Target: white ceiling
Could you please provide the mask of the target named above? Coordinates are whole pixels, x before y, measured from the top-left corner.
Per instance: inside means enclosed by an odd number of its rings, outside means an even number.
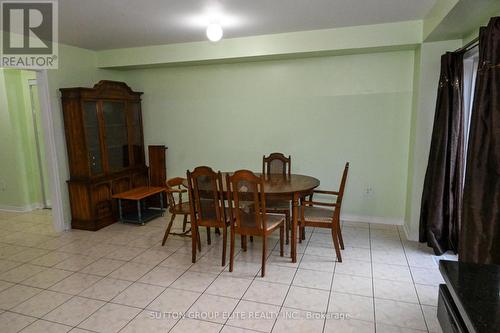
[[[486,25],[493,12],[494,13],[500,13],[500,1],[496,0],[462,0],[456,4],[445,18],[427,38],[426,41],[433,41],[457,39],[462,39],[468,34],[480,25]]]
[[[219,21],[223,28],[225,38],[341,27],[403,21],[424,18],[437,0],[217,0],[60,0],[59,5],[59,40],[64,43],[94,50],[186,42],[206,40],[205,29],[211,15],[211,21]]]

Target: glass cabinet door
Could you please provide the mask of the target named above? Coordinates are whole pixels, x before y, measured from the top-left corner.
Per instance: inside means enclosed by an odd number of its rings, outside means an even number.
[[[144,151],[142,135],[142,126],[140,114],[140,103],[130,103],[129,105],[131,124],[131,139],[133,159],[135,165],[139,165],[144,163]]]
[[[97,101],[85,101],[83,104],[84,112],[83,117],[84,121],[85,133],[91,175],[95,175],[103,173],[101,151],[99,131],[99,124],[97,112]]]
[[[114,172],[128,167],[130,163],[129,160],[129,155],[127,118],[125,111],[125,102],[102,101],[102,108],[105,130],[105,143],[107,148],[109,172]]]

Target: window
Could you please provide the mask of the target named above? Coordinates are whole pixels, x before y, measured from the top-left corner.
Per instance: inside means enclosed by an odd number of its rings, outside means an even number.
[[[470,124],[472,109],[474,98],[474,94],[478,65],[479,58],[478,47],[476,46],[464,54],[464,75],[463,90],[464,122],[464,156],[467,156],[467,152],[469,135]],[[464,168],[466,168],[466,159],[464,162]],[[465,178],[465,172],[464,175]]]

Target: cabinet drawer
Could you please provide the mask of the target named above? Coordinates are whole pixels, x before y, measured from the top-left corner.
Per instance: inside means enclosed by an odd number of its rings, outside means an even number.
[[[101,202],[95,204],[95,209],[96,219],[100,219],[112,216],[112,206],[111,201],[101,201]]]
[[[92,200],[94,205],[94,209],[95,217],[99,219],[107,217],[112,216],[112,196],[110,183],[106,182],[107,183],[96,184],[91,187],[92,196]]]

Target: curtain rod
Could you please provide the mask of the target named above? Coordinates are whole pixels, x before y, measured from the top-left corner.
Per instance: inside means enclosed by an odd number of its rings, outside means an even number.
[[[466,52],[471,49],[477,45],[478,45],[479,37],[476,37],[468,43],[462,47],[454,51],[455,52]]]

